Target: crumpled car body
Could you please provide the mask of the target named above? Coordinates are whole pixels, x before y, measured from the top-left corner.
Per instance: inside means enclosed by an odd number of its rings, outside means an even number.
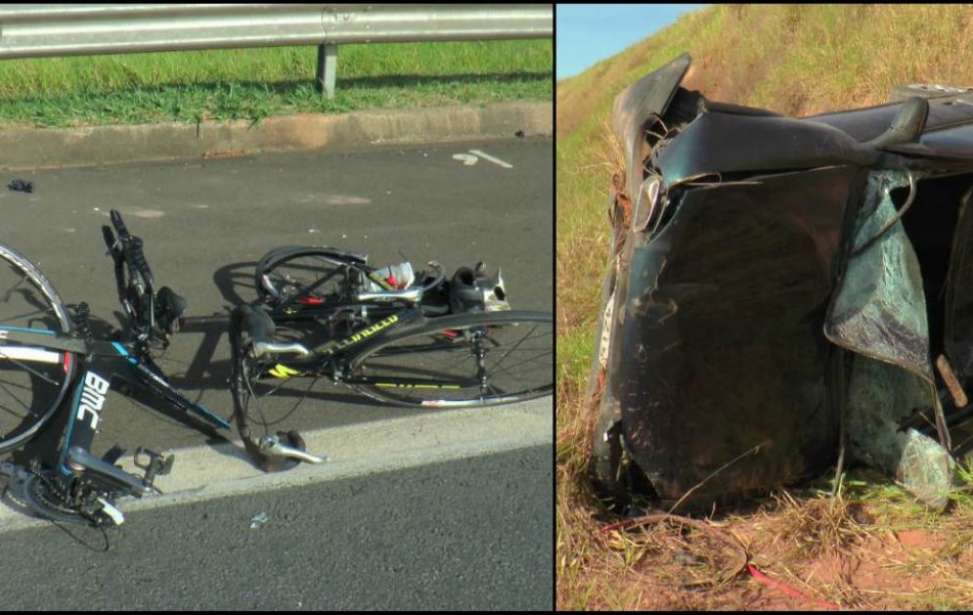
[[[880,468],[933,508],[944,508],[954,479],[956,460],[965,445],[954,430],[973,414],[962,396],[973,372],[973,214],[968,206],[973,188],[973,94],[905,101],[796,119],[763,110],[710,101],[680,84],[692,60],[685,54],[630,86],[615,100],[613,126],[625,158],[625,172],[614,177],[610,209],[614,232],[604,285],[589,394],[596,417],[590,474],[599,493],[616,504],[630,501],[633,493],[645,495],[669,508],[699,509],[817,476],[837,464],[862,463]]]

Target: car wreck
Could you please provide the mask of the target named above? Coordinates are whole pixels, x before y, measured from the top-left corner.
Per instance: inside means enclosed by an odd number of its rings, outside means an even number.
[[[597,493],[619,510],[644,499],[681,512],[700,510],[815,477],[853,462],[879,468],[932,508],[944,508],[955,480],[957,461],[973,447],[973,440],[963,431],[973,411],[965,392],[973,378],[973,164],[973,93],[965,90],[800,118],[712,100],[680,85],[692,60],[685,54],[626,88],[614,101],[613,128],[624,154],[625,169],[613,177],[609,211],[613,232],[588,393],[595,419],[590,474]]]

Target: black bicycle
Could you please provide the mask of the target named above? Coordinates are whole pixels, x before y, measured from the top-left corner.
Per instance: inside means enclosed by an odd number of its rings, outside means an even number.
[[[516,402],[553,394],[553,319],[550,313],[510,310],[501,274],[490,278],[481,262],[474,268],[461,267],[448,281],[439,263],[431,262],[428,270],[415,273],[409,263],[381,268],[369,267],[366,256],[326,247],[287,246],[270,251],[257,263],[254,279],[258,300],[235,309],[231,325],[234,370],[231,382],[237,424],[247,449],[258,458],[281,441],[303,449],[303,441],[275,428],[294,407],[285,400],[291,397],[304,398],[318,381],[343,384],[372,399],[389,404],[431,409],[494,405]]]
[[[103,226],[103,235],[114,264],[119,298],[128,322],[116,341],[93,339],[86,303],[66,307],[50,282],[30,260],[9,247],[0,245],[0,419],[0,454],[12,452],[14,461],[0,462],[0,473],[8,476],[8,489],[15,498],[42,517],[58,521],[91,523],[98,526],[122,524],[124,517],[114,504],[119,496],[141,496],[155,491],[154,478],[171,470],[173,458],[140,447],[135,454],[135,464],[144,470],[143,477],[127,472],[115,464],[124,451],[115,446],[102,458],[94,456],[89,449],[104,415],[106,396],[111,388],[127,394],[146,393],[162,402],[162,407],[203,430],[230,427],[228,422],[198,403],[190,401],[173,388],[150,354],[168,345],[170,337],[178,328],[187,303],[167,286],[157,290],[139,238],[130,235],[118,211],[110,211],[112,227]]]

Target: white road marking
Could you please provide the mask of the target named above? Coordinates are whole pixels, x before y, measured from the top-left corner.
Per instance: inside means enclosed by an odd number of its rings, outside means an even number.
[[[477,150],[469,150],[469,152],[484,159],[500,166],[504,168],[513,168],[513,165],[483,152],[481,150]]]
[[[331,205],[363,205],[372,203],[370,199],[363,197],[347,195],[334,194],[336,195],[329,195],[324,198],[324,203]]]
[[[121,500],[117,505],[124,513],[341,479],[358,477],[543,445],[553,446],[553,397],[546,397],[513,405],[431,412],[400,418],[369,422],[301,433],[310,452],[328,457],[328,461],[314,465],[304,464],[285,472],[266,474],[253,465],[240,442],[167,451],[177,456],[172,473],[156,478],[156,485],[167,495]],[[49,525],[48,521],[31,517],[17,510],[4,499],[0,507],[0,532]],[[140,474],[129,455],[119,463],[125,470]]]
[[[452,159],[462,161],[465,166],[471,166],[476,164],[478,160],[478,156],[467,154],[462,153],[458,154],[454,154]]]
[[[136,209],[127,211],[126,213],[130,213],[135,216],[140,218],[147,219],[155,219],[163,217],[165,213],[159,210],[147,209]]]

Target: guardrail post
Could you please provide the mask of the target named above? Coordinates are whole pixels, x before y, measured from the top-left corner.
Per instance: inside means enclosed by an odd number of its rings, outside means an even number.
[[[329,99],[334,98],[337,66],[337,45],[333,44],[323,44],[318,46],[317,74],[316,76],[318,89]]]

